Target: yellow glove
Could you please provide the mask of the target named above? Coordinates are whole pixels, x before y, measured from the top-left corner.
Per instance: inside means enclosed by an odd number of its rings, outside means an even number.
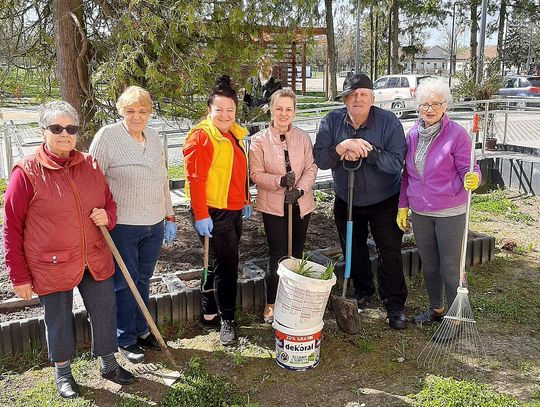
[[[479,176],[477,173],[473,172],[468,172],[465,174],[464,181],[464,187],[466,190],[470,190],[472,191],[478,188],[479,182]]]
[[[404,232],[407,226],[408,208],[398,208],[397,219],[396,217],[396,222],[399,228]]]

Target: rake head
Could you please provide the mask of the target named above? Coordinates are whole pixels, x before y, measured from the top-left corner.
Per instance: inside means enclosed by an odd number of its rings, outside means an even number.
[[[178,380],[181,375],[181,373],[177,371],[167,369],[162,366],[159,366],[152,363],[147,364],[142,364],[137,366],[133,371],[139,376],[145,376],[149,378],[153,378],[163,382],[165,385],[170,386]]]
[[[455,299],[440,325],[428,343],[420,353],[417,358],[418,363],[426,368],[436,370],[440,369],[444,370],[448,370],[457,364],[466,365],[473,367],[477,365],[480,358],[486,355],[480,339],[476,322],[473,317],[471,308],[468,297],[468,289],[464,287],[459,287]]]

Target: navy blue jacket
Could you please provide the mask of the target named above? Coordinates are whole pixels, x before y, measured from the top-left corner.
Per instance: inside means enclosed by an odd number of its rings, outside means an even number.
[[[348,138],[362,138],[369,142],[374,148],[364,160],[359,170],[355,174],[353,206],[366,206],[378,203],[400,192],[400,178],[407,146],[402,125],[392,112],[372,106],[366,123],[356,130],[349,124],[346,107],[332,111],[322,120],[313,150],[313,154],[317,165],[320,169],[331,169],[334,181],[334,191],[341,200],[347,202],[347,172],[342,166],[342,162],[336,151],[336,145]]]

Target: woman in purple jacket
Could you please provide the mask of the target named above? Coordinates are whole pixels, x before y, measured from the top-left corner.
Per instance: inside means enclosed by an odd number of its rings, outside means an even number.
[[[408,210],[410,208],[416,243],[422,262],[422,270],[429,298],[429,310],[413,318],[416,324],[442,320],[445,308],[442,296],[444,287],[448,307],[453,303],[459,283],[459,265],[461,245],[466,216],[467,190],[473,190],[478,187],[480,179],[480,170],[475,161],[474,172],[469,172],[470,165],[471,141],[466,130],[457,123],[449,119],[445,114],[451,95],[448,85],[441,80],[429,78],[421,82],[416,91],[420,119],[411,129],[407,137],[407,152],[402,176],[397,223],[402,230],[406,229]]]

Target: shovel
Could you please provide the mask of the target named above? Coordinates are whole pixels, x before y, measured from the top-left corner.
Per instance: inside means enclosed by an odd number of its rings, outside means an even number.
[[[332,295],[332,305],[338,327],[343,331],[349,334],[357,334],[360,329],[360,324],[357,301],[354,299],[347,299],[346,296],[348,281],[350,277],[352,248],[352,238],[353,226],[352,213],[354,185],[354,178],[355,172],[359,169],[362,164],[362,158],[360,158],[357,164],[353,166],[345,164],[350,161],[343,161],[343,167],[348,173],[348,188],[347,211],[346,237],[345,266],[342,294],[341,296]]]
[[[108,231],[105,226],[99,226],[102,233],[130,289],[150,329],[150,330],[157,340],[163,352],[170,363],[173,367],[178,368],[175,361],[148,310],[122,258]],[[180,376],[180,372],[176,371],[170,371],[165,375],[161,376],[166,384],[170,387]]]

